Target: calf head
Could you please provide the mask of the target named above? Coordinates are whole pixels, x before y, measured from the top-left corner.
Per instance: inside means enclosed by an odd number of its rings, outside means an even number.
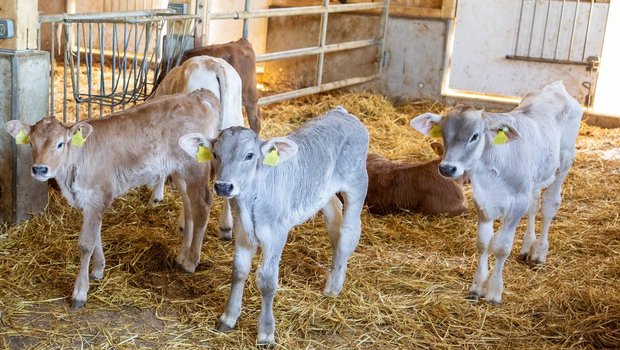
[[[17,144],[24,144],[29,143],[32,148],[33,163],[32,170],[32,176],[41,181],[45,181],[56,176],[58,170],[63,164],[64,160],[69,148],[74,147],[81,147],[83,142],[92,133],[92,128],[87,122],[79,122],[70,127],[63,124],[53,117],[46,117],[39,121],[34,126],[21,121],[15,120],[10,121],[5,124],[5,128],[16,140]]]
[[[478,110],[472,107],[467,107],[460,105],[450,109],[445,116],[432,113],[426,113],[413,118],[410,124],[413,128],[425,135],[436,136],[440,133],[444,142],[445,151],[442,161],[439,166],[439,171],[443,177],[454,179],[462,176],[465,172],[470,171],[480,157],[486,147],[500,146],[504,143],[516,140],[520,136],[514,127],[496,122],[487,117],[483,110]]]
[[[216,195],[231,198],[247,191],[252,184],[257,172],[263,167],[273,167],[287,160],[296,153],[298,148],[295,142],[285,137],[276,137],[262,142],[251,129],[236,126],[222,130],[216,140],[207,139],[203,134],[193,133],[182,136],[178,143],[189,155],[198,157],[202,147],[210,152],[216,163],[215,187]]]

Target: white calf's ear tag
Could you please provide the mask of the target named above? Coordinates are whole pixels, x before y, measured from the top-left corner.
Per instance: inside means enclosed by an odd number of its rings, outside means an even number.
[[[270,166],[277,166],[280,160],[280,159],[277,148],[274,148],[264,157],[263,164]]]

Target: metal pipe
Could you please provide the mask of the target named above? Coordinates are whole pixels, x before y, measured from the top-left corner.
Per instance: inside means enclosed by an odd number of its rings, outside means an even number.
[[[55,99],[54,93],[55,87],[54,88],[55,65],[55,60],[54,56],[55,52],[55,46],[54,33],[55,23],[51,23],[50,31],[51,33],[51,39],[50,65],[51,65],[50,70],[50,100],[49,115],[51,116],[55,114],[54,103],[55,103],[54,99]]]
[[[256,55],[256,62],[263,62],[291,58],[320,54],[321,53],[326,53],[362,48],[381,44],[381,39],[367,39],[365,40],[361,40],[349,42],[326,45],[323,47],[312,47],[275,52],[264,54]]]
[[[69,14],[67,13],[63,14],[43,15],[38,16],[41,23],[50,22],[70,22],[74,20],[100,20],[104,19],[115,20],[121,18],[147,16],[162,15],[169,14],[174,15],[174,11],[167,9],[159,9],[155,10],[131,11],[104,12],[102,13],[91,13]]]
[[[324,11],[321,15],[321,24],[319,42],[319,47],[324,48],[326,44],[326,39],[328,19],[328,13]],[[319,86],[322,84],[322,80],[324,64],[325,52],[321,51],[318,56],[317,66],[316,73],[315,81],[315,85]],[[323,7],[329,7],[329,0],[323,0]]]
[[[594,4],[594,0],[591,0],[590,3],[589,13],[588,18],[585,36],[583,49],[582,54],[582,61],[585,61],[585,57],[586,49],[588,41],[592,14]]]
[[[243,21],[243,38],[247,40],[249,37],[249,18],[244,18]],[[251,0],[245,0],[245,4],[244,9],[246,13],[249,13],[251,10]]]
[[[80,88],[79,90],[80,67],[80,38],[79,34],[80,30],[80,25],[76,25],[76,34],[77,56],[77,64],[76,68],[77,72],[77,78],[75,83],[74,92],[74,96],[76,100],[76,122],[80,121],[79,120],[80,99],[79,96]],[[72,71],[72,73],[72,80],[74,76]]]
[[[528,46],[527,55],[529,58],[533,38],[535,21],[536,17],[537,7],[537,0],[534,1],[534,6],[532,20],[531,22],[529,42]]]
[[[88,92],[88,119],[91,119],[92,102],[90,97],[92,96],[92,71],[93,63],[92,46],[93,42],[92,33],[92,23],[89,23],[89,52],[86,69],[87,69]]]
[[[524,1],[526,0],[521,0],[521,5],[520,9],[519,18],[517,29],[517,32],[516,41],[514,53],[516,56],[518,47],[519,42],[521,27],[522,21],[522,17],[524,5]]]
[[[105,87],[104,64],[104,56],[103,52],[104,42],[104,28],[103,24],[99,24],[99,39],[100,58],[99,56],[100,62],[99,61],[100,69],[100,92],[99,92],[101,96],[105,96]],[[100,100],[99,107],[99,116],[101,117],[103,113],[103,102],[104,101]]]
[[[390,0],[385,0],[381,18],[380,29],[381,31],[379,36],[380,42],[378,49],[378,75],[380,76],[383,71],[384,58],[385,48],[385,44],[387,33],[387,29],[390,4]]]
[[[340,5],[341,4],[330,5],[327,9],[322,6],[309,6],[301,7],[279,8],[263,10],[258,10],[250,12],[242,12],[216,13],[211,15],[209,19],[218,19],[216,20],[231,19],[260,18],[267,17],[277,17],[297,15],[304,15],[319,14],[325,11],[332,13],[348,12],[380,9],[384,6],[382,2],[378,2],[374,3],[364,3]]]
[[[547,0],[547,7],[545,21],[544,29],[542,39],[542,43],[540,57],[542,58],[544,54],[544,52],[546,37],[548,22],[550,10],[551,0]]]
[[[570,43],[569,47],[567,60],[570,60],[572,51],[574,35],[576,27],[578,12],[579,10],[580,0],[576,0],[576,5],[574,17],[573,22],[573,27],[571,32]]]
[[[558,25],[558,30],[556,40],[556,45],[554,53],[554,59],[558,58],[557,57],[558,48],[560,39],[561,28],[563,20],[564,10],[566,0],[562,0],[562,3],[560,13],[560,17]]]
[[[352,85],[364,83],[379,78],[378,73],[370,76],[345,79],[320,85],[283,93],[276,94],[265,97],[259,99],[258,104],[261,105],[265,105],[289,99],[313,94],[332,90]]]

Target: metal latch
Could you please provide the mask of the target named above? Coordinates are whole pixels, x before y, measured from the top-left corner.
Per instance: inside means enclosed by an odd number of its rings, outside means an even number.
[[[590,56],[588,57],[587,58],[587,66],[586,71],[593,72],[598,72],[599,69],[600,59],[598,56]]]
[[[12,19],[0,19],[0,39],[4,39],[13,38],[15,34],[14,25],[14,23]]]

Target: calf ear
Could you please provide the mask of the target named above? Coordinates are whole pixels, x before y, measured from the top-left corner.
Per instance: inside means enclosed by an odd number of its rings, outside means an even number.
[[[70,129],[70,133],[71,141],[72,145],[79,147],[82,147],[84,143],[89,136],[92,132],[92,126],[86,122],[78,122],[72,125]]]
[[[437,114],[431,113],[425,113],[412,119],[410,123],[410,126],[424,135],[429,136],[435,137],[439,135],[431,135],[431,132],[435,126],[437,125],[442,118],[442,116]],[[433,130],[438,130],[436,128]]]
[[[204,162],[213,158],[211,149],[212,147],[212,141],[206,138],[203,134],[199,133],[190,133],[180,137],[178,143],[183,150],[188,154],[193,157],[199,162]]]
[[[270,165],[274,166],[281,162],[285,161],[295,154],[296,154],[298,150],[298,146],[295,142],[288,138],[284,137],[276,137],[263,142],[260,148],[263,158],[267,157],[275,148],[276,152],[276,155],[270,157]],[[271,157],[275,157],[275,159],[271,159]],[[264,162],[268,162],[265,159]]]
[[[502,144],[511,142],[517,140],[520,136],[519,132],[512,126],[505,124],[495,122],[491,122],[488,126],[489,133],[493,139],[494,144]]]
[[[18,120],[12,120],[7,122],[4,126],[5,130],[13,137],[16,139],[16,143],[21,144],[25,144],[29,143],[29,135],[31,131],[32,125],[26,123]]]
[[[442,157],[444,153],[444,147],[441,143],[437,142],[432,142],[431,145],[430,145],[433,150],[438,156]]]

